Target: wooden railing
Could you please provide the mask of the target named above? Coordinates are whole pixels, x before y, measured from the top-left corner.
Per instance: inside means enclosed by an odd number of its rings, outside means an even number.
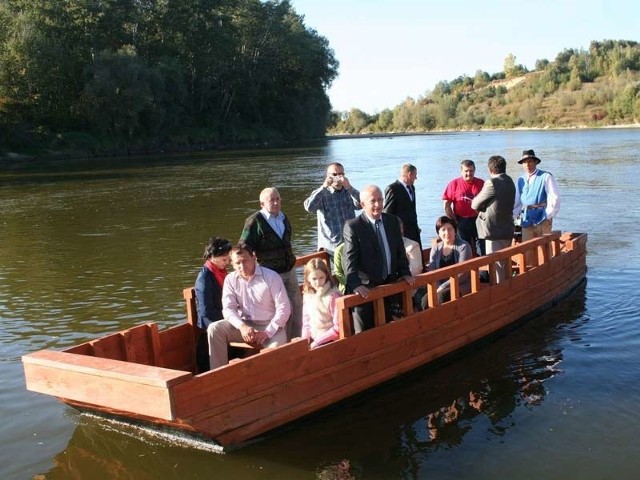
[[[367,300],[355,294],[342,296],[337,299],[340,321],[340,338],[347,338],[354,334],[351,308],[369,302],[373,304],[375,326],[380,326],[386,324],[384,298],[394,295],[399,295],[404,317],[415,314],[412,294],[416,288],[426,287],[426,303],[430,309],[438,307],[437,287],[442,280],[449,280],[451,302],[459,299],[462,295],[460,290],[459,275],[469,273],[471,288],[470,295],[497,283],[496,264],[501,261],[505,262],[506,282],[513,276],[520,275],[547,262],[552,258],[560,254],[562,250],[572,246],[573,238],[567,235],[562,235],[558,232],[517,244],[500,251],[416,276],[414,285],[410,286],[403,281],[370,289]],[[183,295],[186,302],[187,317],[188,323],[192,325],[195,335],[201,334],[196,327],[197,319],[194,288],[184,288]],[[298,257],[295,266],[298,270],[313,258],[322,258],[328,262],[328,255],[321,251]],[[480,278],[480,271],[488,271],[489,283],[481,283]],[[428,261],[430,249],[424,249],[423,260]]]
[[[449,280],[451,302],[461,298],[459,279],[460,274],[470,274],[471,295],[482,288],[497,284],[496,264],[501,261],[505,262],[506,282],[514,275],[522,275],[527,271],[545,263],[560,253],[564,243],[570,241],[569,237],[563,237],[558,231],[548,235],[517,244],[500,251],[416,276],[414,285],[410,286],[404,281],[372,288],[366,299],[356,295],[345,295],[337,299],[337,306],[340,312],[340,338],[345,338],[354,334],[352,318],[350,308],[369,302],[373,304],[375,326],[386,324],[384,298],[394,295],[400,295],[404,317],[415,314],[411,292],[420,287],[426,287],[426,303],[429,308],[436,308],[438,304],[437,287],[444,280]],[[482,284],[480,280],[481,270],[488,271],[489,282]]]

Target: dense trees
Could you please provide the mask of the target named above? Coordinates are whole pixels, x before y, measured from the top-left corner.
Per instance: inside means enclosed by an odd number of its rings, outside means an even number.
[[[640,44],[634,41],[606,40],[602,42],[592,42],[588,50],[567,49],[559,53],[553,61],[545,59],[537,60],[533,73],[516,63],[516,57],[510,53],[504,60],[504,71],[491,75],[481,70],[476,71],[474,78],[464,75],[450,81],[440,81],[427,95],[416,100],[410,98],[393,109],[387,109],[374,116],[358,110],[358,122],[354,121],[354,110],[335,117],[330,133],[422,132],[437,129],[462,129],[604,125],[620,123],[637,123],[640,119]],[[366,125],[362,126],[362,118],[368,118]]]
[[[79,0],[0,0],[0,142],[13,148],[24,148],[37,143],[48,147],[75,146],[99,152],[152,146],[262,142],[298,140],[324,135],[331,108],[325,91],[337,74],[338,63],[325,38],[305,26],[303,17],[295,12],[288,1],[230,0]]]

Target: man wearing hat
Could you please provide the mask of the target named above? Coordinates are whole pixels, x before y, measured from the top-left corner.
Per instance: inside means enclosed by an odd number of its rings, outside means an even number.
[[[524,173],[518,180],[516,184],[516,193],[513,214],[514,218],[519,218],[522,229],[522,240],[524,241],[550,233],[552,229],[552,220],[558,213],[560,206],[560,198],[557,184],[553,176],[549,173],[538,169],[538,165],[541,161],[535,154],[534,150],[524,150],[518,163],[524,167]]]

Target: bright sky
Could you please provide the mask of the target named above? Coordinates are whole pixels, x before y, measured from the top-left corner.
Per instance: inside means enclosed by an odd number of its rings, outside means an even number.
[[[473,77],[479,68],[492,74],[503,70],[504,59],[511,52],[518,63],[533,71],[537,59],[554,60],[557,54],[568,48],[588,49],[590,42],[608,39],[640,41],[639,28],[640,6],[637,0],[327,0],[289,0],[298,14],[304,15],[306,25],[328,39],[340,64],[339,74],[328,93],[334,109],[343,111],[356,107],[370,114],[397,106],[408,96],[415,98],[423,96],[442,80],[449,81],[465,74]]]

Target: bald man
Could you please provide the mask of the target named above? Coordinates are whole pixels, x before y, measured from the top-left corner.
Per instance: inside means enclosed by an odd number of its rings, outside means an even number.
[[[400,227],[400,221],[397,216],[383,212],[383,194],[379,187],[370,184],[361,191],[360,196],[363,213],[357,217],[346,222],[343,232],[344,246],[343,262],[346,278],[346,293],[355,293],[364,298],[368,297],[369,289],[381,285],[402,280],[412,285],[415,281],[411,274]],[[353,308],[354,331],[358,333],[374,326],[372,304],[368,303]],[[391,321],[391,303],[397,299],[386,297],[385,302],[385,310],[387,321]]]
[[[259,264],[277,272],[282,279],[292,307],[291,316],[287,324],[287,335],[289,340],[301,336],[302,322],[302,299],[294,267],[296,258],[293,252],[291,242],[292,230],[290,222],[282,210],[280,194],[276,188],[270,187],[262,190],[260,194],[260,209],[246,219],[240,240],[248,245],[254,250]]]

